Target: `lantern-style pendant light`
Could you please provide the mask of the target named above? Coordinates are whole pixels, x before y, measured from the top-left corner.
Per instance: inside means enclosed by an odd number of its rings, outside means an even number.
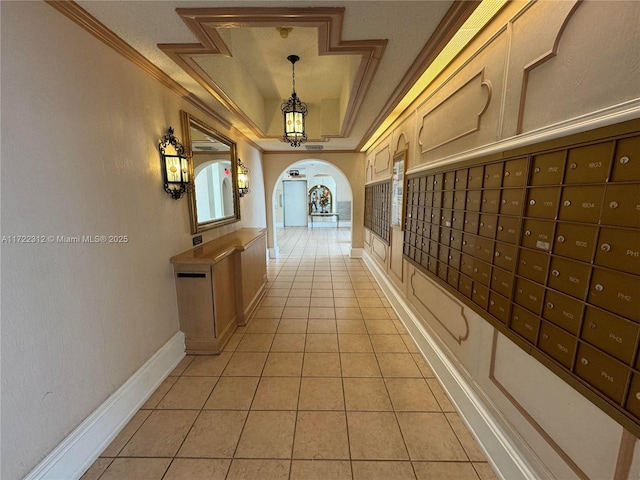
[[[300,58],[296,55],[291,55],[286,58],[292,63],[292,94],[290,98],[282,104],[281,108],[284,118],[284,131],[283,140],[288,143],[293,147],[298,147],[307,141],[307,136],[305,130],[305,119],[307,112],[307,105],[298,99],[295,89],[295,64]]]

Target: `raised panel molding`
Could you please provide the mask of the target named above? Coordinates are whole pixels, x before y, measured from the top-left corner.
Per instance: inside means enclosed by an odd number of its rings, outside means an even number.
[[[373,179],[373,171],[374,167],[373,166],[373,162],[371,158],[368,158],[365,173],[365,183],[371,182]]]
[[[381,262],[385,266],[387,262],[387,246],[380,240],[376,236],[372,236],[372,240],[371,245],[372,247],[372,251]]]
[[[391,153],[388,145],[381,150],[376,153],[374,159],[374,173],[377,175],[382,173],[386,173],[389,171],[391,159]]]
[[[458,344],[461,344],[469,338],[469,321],[466,316],[464,310],[463,305],[453,298],[443,289],[416,270],[412,268],[409,284],[411,296],[436,319]]]
[[[490,82],[484,78],[485,70],[483,69],[467,82],[428,112],[423,115],[418,137],[418,143],[420,147],[420,153],[423,154],[480,130],[482,116],[486,111],[490,103],[492,95],[492,87]]]

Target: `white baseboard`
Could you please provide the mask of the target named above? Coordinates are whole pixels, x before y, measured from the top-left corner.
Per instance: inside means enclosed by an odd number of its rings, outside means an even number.
[[[279,248],[277,245],[276,247],[270,248],[268,248],[269,256],[269,258],[274,259],[279,257]]]
[[[367,251],[364,255],[365,262],[387,296],[394,309],[413,338],[421,352],[461,417],[484,452],[499,478],[507,480],[524,479],[537,479],[540,475],[517,446],[520,442],[508,434],[509,428],[501,424],[490,408],[482,399],[474,389],[467,378],[460,372],[435,339],[425,328],[413,311],[404,297],[386,276]]]
[[[93,412],[34,469],[26,476],[24,480],[42,480],[78,479],[92,464],[175,367],[185,355],[185,338],[183,332],[178,332],[164,345],[114,393]]]

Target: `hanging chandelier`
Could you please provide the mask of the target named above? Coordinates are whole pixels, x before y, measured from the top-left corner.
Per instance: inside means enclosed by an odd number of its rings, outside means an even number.
[[[307,136],[305,130],[305,119],[307,112],[307,105],[298,99],[295,89],[295,64],[300,58],[296,55],[291,55],[286,58],[292,63],[292,94],[290,98],[280,106],[284,117],[284,130],[283,141],[287,142],[293,147],[298,147],[307,141]]]

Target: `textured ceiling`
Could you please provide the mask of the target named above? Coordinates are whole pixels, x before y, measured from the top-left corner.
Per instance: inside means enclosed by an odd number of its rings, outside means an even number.
[[[323,145],[324,150],[354,150],[363,143],[367,134],[420,54],[441,21],[454,2],[450,1],[284,1],[224,1],[202,2],[178,1],[105,1],[94,0],[76,2],[110,30],[266,151],[290,150],[289,146],[280,140],[282,122],[279,106],[291,94],[291,65],[285,57],[295,53],[302,58],[296,65],[296,90],[301,100],[309,104],[308,128],[309,144]],[[203,35],[212,39],[215,49],[220,45],[228,51],[182,55],[183,49],[203,46]],[[323,16],[306,15],[336,9],[344,9],[339,16],[323,22]],[[293,26],[287,39],[281,37],[275,26]],[[279,21],[258,14],[266,9],[278,12]],[[220,13],[234,11],[227,22]],[[364,51],[377,40],[377,50]],[[330,51],[329,43],[341,46]]]

